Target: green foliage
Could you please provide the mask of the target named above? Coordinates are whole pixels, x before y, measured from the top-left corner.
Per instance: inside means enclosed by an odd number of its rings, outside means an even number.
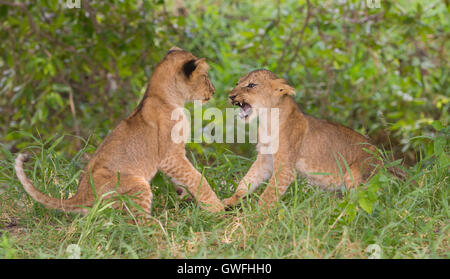
[[[65,6],[65,1],[29,1],[24,3],[0,4],[0,36],[11,39],[0,42],[0,69],[2,76],[0,83],[0,120],[3,124],[0,131],[9,145],[21,143],[20,135],[10,132],[20,130],[34,132],[38,129],[42,132],[44,137],[66,131],[76,135],[86,137],[95,132],[102,139],[117,122],[134,108],[141,95],[153,67],[164,54],[168,45],[167,39],[173,32],[167,26],[166,18],[161,12],[161,5],[150,1],[84,1],[81,9],[70,9]],[[77,150],[72,141],[65,145],[67,150],[73,152]],[[166,46],[159,46],[164,41]],[[23,143],[19,148],[27,146]]]

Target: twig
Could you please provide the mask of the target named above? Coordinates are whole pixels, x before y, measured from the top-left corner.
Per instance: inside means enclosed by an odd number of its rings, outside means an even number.
[[[83,0],[83,7],[88,11],[90,20],[91,20],[92,24],[93,25],[95,30],[97,34],[99,34],[101,33],[101,29],[97,21],[96,17],[96,10],[93,8],[92,7],[87,0]]]
[[[300,40],[302,40],[303,34],[305,30],[307,24],[309,20],[310,12],[310,4],[309,0],[307,0],[307,16],[304,23],[303,28],[295,32],[293,31],[285,43],[285,47],[284,47],[281,55],[277,63],[280,73],[281,71],[282,73],[284,64],[285,58],[287,56],[287,52],[291,49],[288,46],[290,45],[294,37],[296,37],[299,33],[300,35]],[[298,47],[295,48],[298,50]],[[301,8],[302,12],[303,8]]]
[[[25,7],[25,4],[13,2],[8,1],[0,0],[0,4],[3,5],[15,7],[19,7],[23,8],[24,5]]]
[[[293,61],[298,57],[300,47],[302,44],[305,30],[309,22],[311,15],[311,5],[309,0],[307,0],[307,13],[306,18],[304,22],[303,26],[300,32],[300,36],[296,46],[294,50],[294,55],[291,59],[290,63],[288,63],[288,68],[285,72],[289,72],[292,66]]]
[[[74,130],[76,137],[77,135],[76,147],[78,150],[81,146],[80,131],[77,119],[74,101],[73,96],[73,92],[72,88],[70,88],[69,93],[69,102],[72,115],[74,123]]]

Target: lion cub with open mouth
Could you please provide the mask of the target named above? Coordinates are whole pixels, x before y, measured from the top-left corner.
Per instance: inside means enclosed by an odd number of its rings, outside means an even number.
[[[172,128],[179,122],[171,119],[172,112],[176,109],[183,108],[185,103],[194,100],[201,100],[205,102],[210,99],[215,90],[208,77],[208,66],[204,58],[199,59],[192,54],[174,46],[156,67],[150,79],[145,95],[137,108],[110,133],[99,147],[88,163],[80,180],[78,191],[75,196],[66,200],[54,198],[43,194],[34,187],[26,176],[23,167],[23,163],[28,157],[20,153],[15,162],[16,174],[27,192],[37,201],[50,208],[87,214],[88,210],[83,207],[91,207],[96,199],[90,183],[91,176],[96,189],[96,193],[99,197],[106,193],[113,191],[119,194],[127,194],[137,196],[135,201],[145,212],[144,217],[148,217],[151,211],[152,195],[149,182],[159,170],[172,178],[175,183],[186,186],[189,191],[200,203],[202,207],[212,212],[222,211],[224,207],[201,174],[195,169],[185,156],[185,142],[174,143],[171,139]]]
[[[268,130],[277,131],[270,136],[270,141],[262,142],[261,137],[262,133],[261,116],[258,131],[257,158],[246,175],[239,184],[235,193],[229,198],[223,200],[225,205],[230,206],[238,202],[240,198],[253,191],[264,181],[270,178],[268,185],[261,197],[259,204],[271,204],[284,194],[290,184],[294,179],[294,171],[306,177],[310,183],[329,189],[336,189],[344,185],[348,188],[357,186],[369,177],[376,168],[377,162],[364,148],[373,153],[376,149],[367,138],[348,128],[306,115],[299,108],[291,96],[295,94],[294,89],[284,81],[268,70],[257,70],[248,74],[239,80],[236,87],[229,94],[230,102],[241,107],[240,118],[247,122],[257,117],[259,111],[266,110],[268,120],[276,113],[278,117],[277,123],[265,123]],[[273,150],[273,152],[261,152],[264,150]],[[267,145],[272,145],[270,149],[266,149]]]

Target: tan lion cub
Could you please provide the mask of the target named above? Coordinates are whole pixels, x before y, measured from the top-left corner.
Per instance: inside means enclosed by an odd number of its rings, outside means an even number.
[[[258,129],[257,159],[239,184],[235,193],[230,198],[223,200],[224,204],[230,206],[235,204],[243,196],[253,191],[264,181],[270,178],[268,185],[261,197],[259,204],[271,204],[283,194],[294,179],[294,171],[306,177],[308,181],[323,188],[334,189],[343,185],[347,187],[355,187],[365,180],[375,169],[375,161],[369,153],[363,150],[364,147],[374,153],[375,148],[367,138],[348,128],[309,116],[302,112],[291,96],[295,94],[294,89],[284,81],[268,70],[256,70],[241,78],[229,95],[231,103],[241,107],[240,117],[247,121],[257,116],[257,111],[267,107],[268,119],[271,113],[278,113],[278,123],[269,125],[267,129],[274,129],[274,125],[278,124],[278,132],[268,144],[278,143],[272,154],[262,154],[261,149],[266,146],[261,141],[261,122]]]
[[[18,177],[27,192],[37,201],[50,208],[87,214],[87,209],[80,206],[91,207],[95,199],[90,183],[90,173],[98,196],[113,190],[120,194],[136,195],[136,203],[149,215],[151,211],[152,194],[149,183],[158,170],[162,171],[173,179],[177,183],[186,186],[189,191],[200,203],[202,207],[212,212],[223,210],[223,206],[204,178],[192,165],[185,156],[185,142],[175,144],[171,139],[171,129],[178,121],[171,120],[171,114],[173,110],[184,107],[184,103],[193,100],[201,100],[205,102],[210,99],[215,90],[208,77],[208,66],[204,58],[199,59],[189,52],[173,47],[156,67],[151,77],[145,94],[138,107],[107,136],[88,163],[80,180],[78,191],[72,198],[65,200],[50,197],[41,193],[34,187],[26,176],[23,169],[23,162],[28,158],[23,154],[19,154],[15,162],[15,168]],[[120,178],[117,189],[118,173]]]

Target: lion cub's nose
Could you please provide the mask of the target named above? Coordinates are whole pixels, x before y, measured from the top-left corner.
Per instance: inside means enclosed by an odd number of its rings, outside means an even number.
[[[230,96],[231,101],[233,101],[236,97],[236,95],[231,95],[233,96]]]

